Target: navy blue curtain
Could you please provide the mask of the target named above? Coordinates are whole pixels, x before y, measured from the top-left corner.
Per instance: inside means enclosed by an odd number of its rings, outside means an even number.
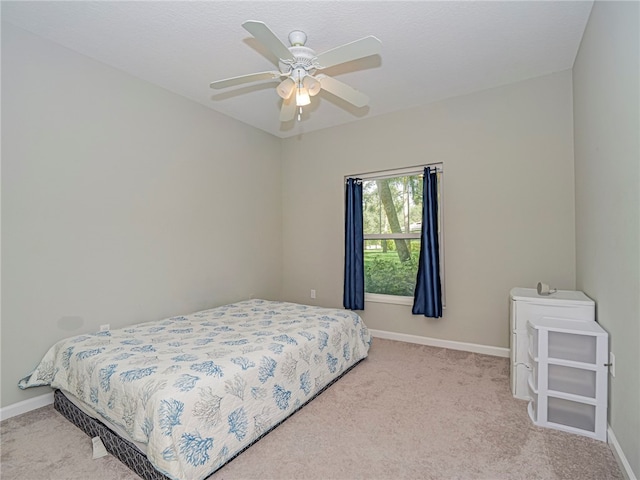
[[[428,167],[424,169],[423,186],[423,210],[421,242],[417,279],[412,310],[412,314],[421,314],[427,317],[437,318],[442,316],[441,282],[440,277],[439,255],[437,177],[436,171]]]
[[[357,310],[364,310],[364,260],[363,255],[364,251],[363,228],[362,181],[356,178],[348,178],[346,186],[345,236],[345,259],[343,304],[346,309]]]

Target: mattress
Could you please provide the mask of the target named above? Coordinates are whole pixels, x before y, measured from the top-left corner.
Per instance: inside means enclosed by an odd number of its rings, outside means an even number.
[[[202,480],[300,407],[348,369],[367,356],[371,340],[370,334],[358,315],[350,311],[262,300],[249,300],[188,315],[135,325],[127,328],[72,337],[61,341],[52,347],[34,371],[18,383],[21,388],[45,385],[68,392],[93,415],[122,430],[131,441],[141,444],[154,468],[169,478],[185,480]]]

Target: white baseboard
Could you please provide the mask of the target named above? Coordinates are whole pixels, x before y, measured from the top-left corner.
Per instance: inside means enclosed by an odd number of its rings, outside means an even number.
[[[0,409],[0,421],[43,407],[54,403],[54,395],[53,392],[35,397],[1,408]]]
[[[508,348],[490,346],[438,339],[407,334],[398,333],[379,330],[369,329],[369,331],[374,337],[411,343],[465,351],[500,357],[510,357],[510,349]]]
[[[610,425],[609,425],[607,430],[608,436],[608,443],[613,452],[619,466],[626,480],[637,480],[636,476],[632,470],[630,465],[621,447],[616,438]]]

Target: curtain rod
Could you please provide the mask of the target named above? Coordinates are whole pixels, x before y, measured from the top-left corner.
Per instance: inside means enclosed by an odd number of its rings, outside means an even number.
[[[438,173],[443,173],[443,162],[438,162],[436,163],[424,164],[406,168],[385,170],[370,172],[363,174],[348,175],[344,177],[345,181],[349,178],[358,178],[364,180],[377,179],[392,178],[402,176],[407,176],[411,174],[422,174],[424,168],[431,167]]]

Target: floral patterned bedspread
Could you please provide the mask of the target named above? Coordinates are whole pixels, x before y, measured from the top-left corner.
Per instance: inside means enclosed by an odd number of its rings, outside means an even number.
[[[367,356],[371,340],[370,334],[359,316],[351,311],[261,300],[249,300],[187,315],[141,324],[126,328],[71,337],[55,344],[32,373],[19,382],[20,388],[47,385],[67,391],[88,405],[94,411],[123,428],[133,440],[147,444],[147,456],[155,467],[170,478],[184,480],[199,480],[205,478],[274,425],[283,420],[349,367]]]

